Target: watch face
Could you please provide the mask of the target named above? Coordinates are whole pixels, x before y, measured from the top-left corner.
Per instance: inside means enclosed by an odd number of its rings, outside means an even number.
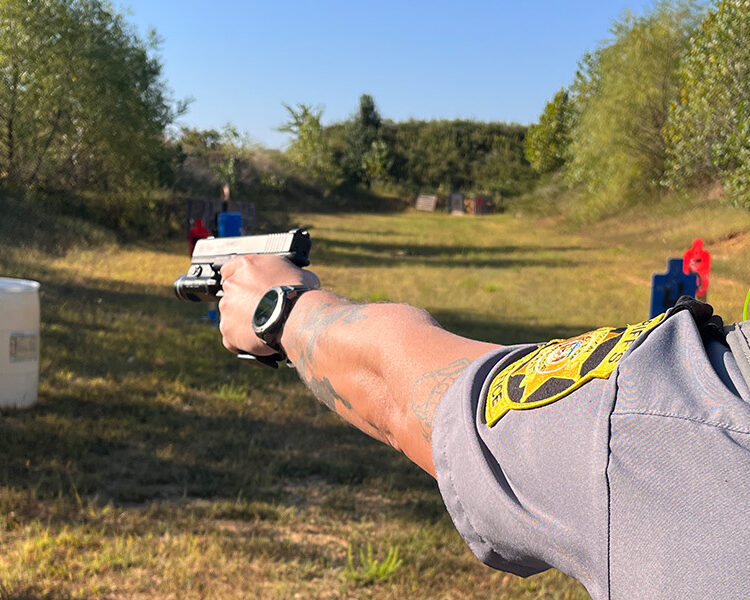
[[[280,299],[279,293],[274,288],[265,294],[260,301],[253,316],[253,326],[256,328],[261,328],[267,323],[273,314],[276,307]]]

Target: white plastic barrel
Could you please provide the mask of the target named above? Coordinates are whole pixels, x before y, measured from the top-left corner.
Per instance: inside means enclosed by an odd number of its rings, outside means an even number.
[[[21,408],[30,406],[36,402],[38,392],[40,335],[39,283],[35,281],[0,277],[0,407],[14,407]]]

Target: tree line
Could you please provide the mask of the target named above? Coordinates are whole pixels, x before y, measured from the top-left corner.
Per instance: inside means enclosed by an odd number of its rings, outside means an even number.
[[[627,13],[611,27],[611,39],[583,56],[572,84],[558,91],[545,107],[538,123],[529,128],[525,156],[538,173],[562,171],[570,184],[583,186],[590,206],[595,212],[653,198],[664,189],[680,189],[719,184],[733,204],[750,208],[750,0],[717,0],[707,10],[693,2],[658,2],[648,14],[640,17]]]
[[[278,128],[289,133],[292,141],[284,153],[257,148],[228,124],[222,129],[172,131],[176,118],[185,112],[188,104],[171,99],[157,54],[159,37],[153,32],[143,40],[125,18],[102,0],[0,0],[0,182],[2,187],[57,199],[61,209],[87,214],[112,226],[151,226],[170,196],[216,194],[227,183],[236,198],[302,193],[340,199],[361,190],[407,197],[422,192],[449,193],[454,190],[484,192],[505,198],[529,189],[536,176],[524,155],[525,126],[469,121],[410,121],[399,123],[382,118],[372,96],[362,94],[357,110],[345,121],[323,126],[321,108],[305,105],[285,105],[288,117]]]
[[[44,199],[60,209],[93,218],[113,227],[179,228],[182,197],[193,195],[217,195],[226,183],[236,199],[255,199],[272,208],[295,199],[312,198],[311,208],[343,208],[357,195],[410,197],[424,191],[446,195],[453,191],[493,194],[501,203],[530,191],[548,173],[563,173],[570,185],[585,190],[591,208],[611,209],[650,197],[664,189],[719,184],[734,204],[750,207],[750,0],[717,0],[707,9],[688,0],[660,1],[644,17],[627,13],[613,25],[610,39],[582,57],[572,84],[555,94],[534,126],[462,120],[413,120],[397,122],[381,116],[373,96],[363,94],[349,119],[324,125],[322,108],[305,104],[284,104],[287,115],[279,129],[291,135],[286,151],[262,149],[229,125],[217,130],[174,129],[176,120],[188,106],[171,98],[157,54],[159,39],[153,31],[143,40],[125,18],[103,0],[0,0],[0,188]]]
[[[491,193],[499,198],[513,196],[529,189],[536,177],[524,155],[526,127],[515,124],[461,120],[414,120],[396,122],[382,118],[371,95],[364,94],[360,97],[358,110],[346,121],[325,126],[321,122],[323,112],[321,108],[303,104],[294,107],[287,105],[288,119],[279,129],[293,135],[287,154],[296,165],[312,176],[322,185],[329,188],[359,186],[370,188],[374,186],[412,197],[421,192],[445,194],[455,191]]]

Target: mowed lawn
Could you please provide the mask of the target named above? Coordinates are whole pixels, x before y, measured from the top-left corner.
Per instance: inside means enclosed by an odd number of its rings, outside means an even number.
[[[171,284],[189,265],[184,242],[154,245],[79,247],[54,256],[31,248],[2,248],[0,275],[33,278],[42,282],[42,345],[40,401],[32,410],[0,410],[0,599],[127,598],[409,598],[588,599],[582,586],[554,570],[525,580],[488,569],[475,560],[453,528],[433,480],[394,451],[366,438],[316,402],[288,368],[275,373],[243,365],[222,348],[218,332],[202,321],[207,307],[177,302]],[[297,215],[293,220],[311,231],[313,266],[327,287],[362,302],[402,301],[427,308],[445,327],[468,336],[504,344],[570,336],[601,325],[619,325],[647,318],[651,273],[664,271],[667,257],[678,256],[700,235],[714,258],[709,300],[727,321],[739,320],[750,279],[750,214],[733,209],[656,207],[575,231],[557,219],[535,220],[508,215],[455,218],[444,214],[340,215]],[[376,562],[398,549],[400,564],[379,570],[367,559],[368,545]]]

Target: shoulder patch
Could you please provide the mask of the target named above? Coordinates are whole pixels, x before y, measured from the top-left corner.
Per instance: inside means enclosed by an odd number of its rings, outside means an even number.
[[[491,383],[485,405],[485,422],[492,428],[509,410],[520,410],[536,408],[557,401],[594,378],[608,378],[628,348],[642,335],[654,327],[664,318],[664,313],[644,322],[620,328],[600,328],[566,340],[552,340],[509,364],[497,374]]]

